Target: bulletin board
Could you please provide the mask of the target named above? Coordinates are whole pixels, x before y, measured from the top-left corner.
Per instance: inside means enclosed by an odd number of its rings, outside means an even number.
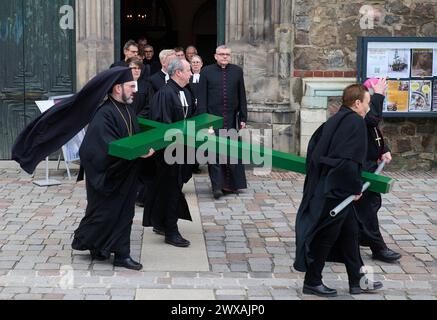
[[[362,83],[369,78],[376,78],[387,77],[388,88],[384,105],[384,117],[437,117],[437,37],[358,37],[357,64],[358,81]]]

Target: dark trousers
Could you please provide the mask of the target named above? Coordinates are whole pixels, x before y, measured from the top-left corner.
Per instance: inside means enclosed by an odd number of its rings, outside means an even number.
[[[322,284],[322,272],[326,262],[334,246],[339,250],[339,253],[346,266],[348,276],[350,285],[358,285],[362,275],[359,271],[363,264],[360,256],[359,247],[359,230],[353,207],[349,206],[339,214],[345,215],[342,219],[338,218],[334,220],[329,214],[329,211],[335,207],[340,202],[337,200],[332,200],[328,199],[325,204],[321,218],[325,222],[330,219],[329,223],[323,223],[327,225],[317,232],[310,246],[310,253],[314,260],[308,267],[305,277],[305,284],[312,286],[317,286]]]
[[[183,197],[182,193],[182,189],[179,184],[176,178],[160,181],[160,185],[159,192],[156,196],[155,203],[153,210],[155,213],[155,217],[154,227],[165,231],[166,236],[174,235],[179,233],[178,226],[179,215],[178,214],[179,210],[180,198]]]
[[[360,244],[371,248],[372,252],[376,253],[377,252],[386,249],[387,247],[380,231],[378,218],[377,214],[382,204],[381,195],[377,193],[366,191],[360,201],[356,202],[355,206],[357,210],[357,217],[360,223]]]

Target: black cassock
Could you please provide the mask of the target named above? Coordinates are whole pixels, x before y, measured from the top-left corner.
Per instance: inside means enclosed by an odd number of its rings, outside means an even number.
[[[381,194],[370,191],[365,191],[362,198],[356,204],[358,215],[358,219],[360,223],[360,244],[364,246],[369,246],[373,252],[377,252],[386,249],[387,247],[380,231],[378,218],[377,214],[382,204]],[[379,124],[382,120],[383,105],[385,97],[379,94],[373,94],[370,105],[370,111],[365,118],[367,128],[368,138],[367,142],[368,146],[368,150],[364,170],[374,172],[378,166],[378,161],[383,154],[390,151],[384,140],[381,130],[379,128]]]
[[[166,74],[160,70],[160,71],[152,75],[150,78],[151,87],[154,93],[158,92],[166,83]]]
[[[178,233],[177,224],[178,219],[192,220],[187,202],[182,191],[183,185],[191,179],[192,175],[192,165],[186,164],[174,164],[170,165],[165,162],[163,149],[154,155],[156,166],[156,176],[149,194],[145,197],[145,204],[143,222],[143,226],[147,227],[152,226],[161,230],[165,230],[166,235],[172,235]],[[187,88],[181,88],[174,80],[170,80],[167,84],[156,93],[152,101],[151,108],[151,120],[166,123],[172,123],[182,121],[186,118],[190,118],[194,113],[194,106],[193,99],[190,92]],[[189,107],[182,107],[180,96],[180,91],[184,92]]]
[[[307,173],[304,186],[303,198],[296,217],[296,255],[294,268],[299,271],[306,272],[309,265],[315,260],[310,251],[313,239],[323,230],[330,228],[334,225],[340,231],[342,225],[348,217],[353,218],[356,224],[355,210],[351,204],[333,219],[328,212],[350,195],[356,195],[361,193],[362,183],[361,174],[366,152],[366,141],[367,137],[364,120],[356,113],[345,107],[341,107],[340,111],[317,130],[312,137],[308,146],[307,161]],[[334,234],[330,240],[334,243],[327,261],[345,262],[345,257],[341,249],[336,244],[339,234]],[[355,258],[362,262],[358,248],[358,239],[356,239]],[[355,271],[359,270],[360,265],[356,266]],[[329,208],[325,204],[329,202]]]
[[[239,130],[241,122],[247,123],[247,103],[243,72],[241,68],[230,63],[226,68],[221,68],[217,63],[204,68],[201,73],[200,80],[200,86],[198,96],[198,103],[199,113],[207,113],[225,118],[223,129],[235,129]],[[222,165],[218,164],[209,164],[209,172],[213,190],[218,191],[224,189],[232,190],[247,189],[247,184],[244,165],[240,163],[238,164],[228,164]],[[217,129],[215,134],[218,135]]]
[[[110,98],[98,109],[88,129],[80,150],[81,164],[84,168],[86,174],[87,206],[86,213],[78,228],[75,232],[72,247],[76,250],[94,250],[107,257],[113,252],[121,256],[128,256],[130,252],[130,241],[131,229],[135,211],[135,204],[137,181],[138,160],[129,161],[107,155],[109,143],[129,136],[127,125],[132,118],[132,135],[140,132],[133,107],[124,105],[114,101],[117,107],[112,103]]]

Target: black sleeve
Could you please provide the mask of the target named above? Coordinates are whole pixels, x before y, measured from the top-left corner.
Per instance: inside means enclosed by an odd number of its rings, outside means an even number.
[[[247,103],[246,92],[245,88],[244,75],[241,69],[241,73],[239,85],[239,119],[240,123],[237,123],[239,127],[241,122],[242,122],[246,123],[248,118]]]
[[[346,116],[335,132],[332,141],[332,145],[327,156],[321,157],[320,162],[324,166],[327,171],[325,187],[325,195],[334,198],[345,198],[351,195],[356,195],[361,193],[362,183],[361,174],[367,151],[367,139],[365,123],[362,118],[355,114],[355,115]]]
[[[383,106],[385,98],[383,95],[379,94],[374,94],[371,98],[370,105],[369,103],[370,110],[368,114],[367,114],[365,118],[366,124],[373,127],[377,127],[382,120],[382,116]]]
[[[205,113],[207,113],[207,109],[208,101],[207,97],[208,89],[208,84],[207,73],[206,71],[202,71],[201,73],[198,91],[197,104],[197,109],[196,113],[197,115]]]
[[[117,177],[124,175],[130,167],[129,161],[114,157],[108,155],[109,144],[124,137],[119,132],[118,126],[110,112],[101,109],[96,115],[89,127],[80,150],[81,163],[85,169],[87,179],[95,189],[103,193],[108,192],[119,186],[112,182],[118,179]]]

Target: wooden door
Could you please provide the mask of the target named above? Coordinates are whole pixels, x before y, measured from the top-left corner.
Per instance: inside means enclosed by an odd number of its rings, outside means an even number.
[[[68,94],[74,92],[75,86],[75,34],[74,29],[61,27],[60,21],[65,14],[60,12],[61,7],[68,5],[74,8],[74,1],[56,0],[47,1],[41,0],[15,0],[11,1],[0,1],[0,160],[10,160],[12,146],[17,136],[27,124],[40,114],[35,104],[35,100],[46,100],[51,96]]]

